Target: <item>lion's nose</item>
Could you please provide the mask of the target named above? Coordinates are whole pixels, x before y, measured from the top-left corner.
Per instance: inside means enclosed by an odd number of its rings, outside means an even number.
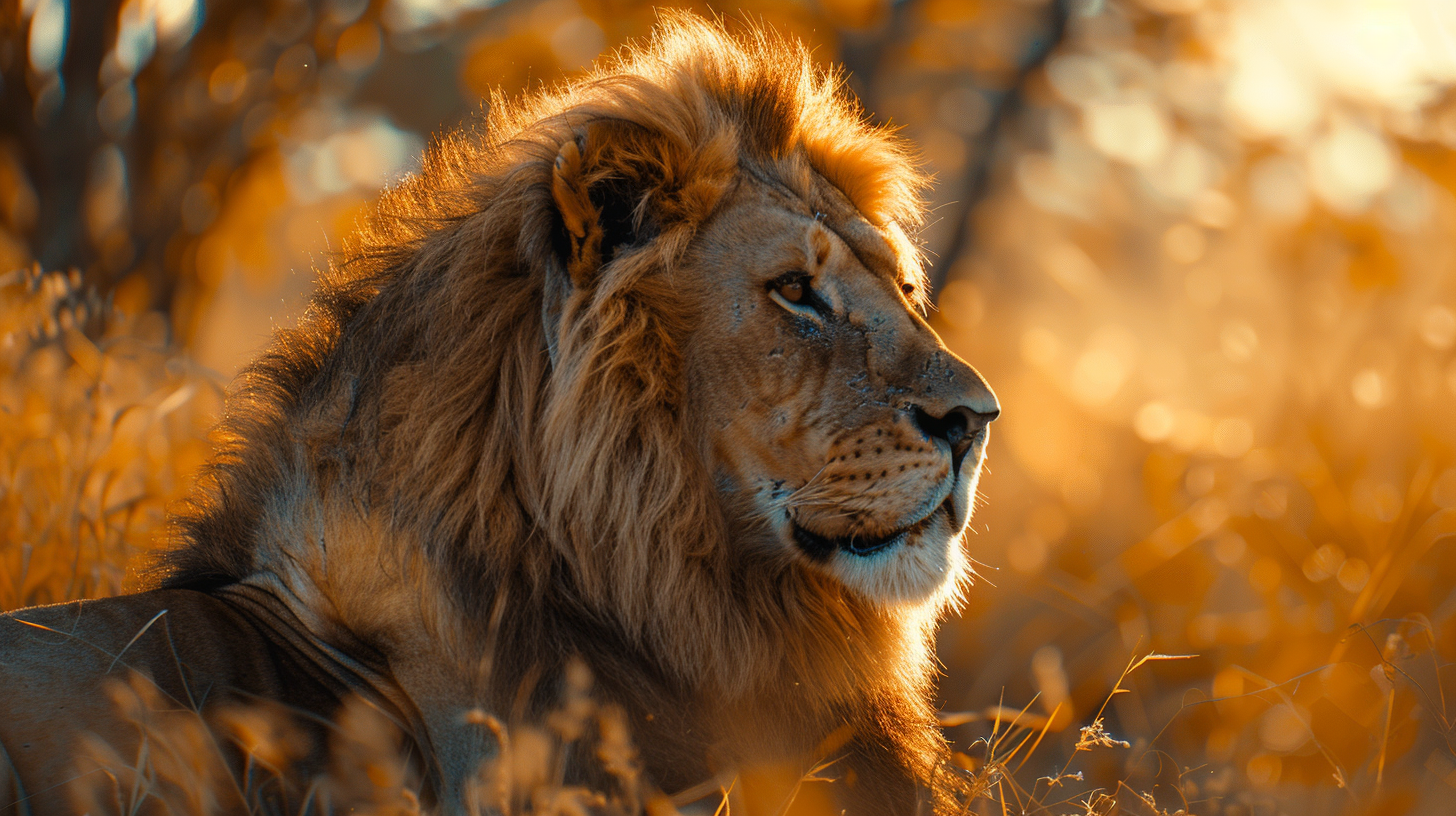
[[[974,442],[976,435],[1000,415],[1000,405],[993,400],[985,409],[978,411],[966,406],[954,406],[940,416],[936,416],[917,406],[912,406],[916,424],[928,438],[945,440],[949,445],[953,459],[953,467],[958,470],[962,459]]]

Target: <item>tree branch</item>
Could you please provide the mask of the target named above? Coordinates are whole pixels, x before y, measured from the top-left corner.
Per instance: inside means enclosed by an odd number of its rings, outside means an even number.
[[[997,142],[1006,124],[1021,108],[1026,83],[1034,72],[1041,68],[1066,35],[1070,13],[1070,0],[1052,0],[1043,36],[1033,39],[1018,68],[1013,81],[995,102],[986,127],[976,136],[968,139],[974,151],[975,161],[967,175],[963,176],[962,194],[954,206],[951,238],[949,243],[932,263],[930,277],[933,292],[937,298],[947,281],[951,267],[970,245],[973,238],[969,223],[972,212],[988,193]]]

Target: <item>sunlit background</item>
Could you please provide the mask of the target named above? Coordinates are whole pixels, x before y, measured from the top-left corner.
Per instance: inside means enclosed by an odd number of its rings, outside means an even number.
[[[868,112],[914,141],[937,180],[925,242],[940,289],[935,324],[950,345],[985,374],[1003,400],[970,547],[983,575],[962,615],[941,632],[941,704],[962,765],[1000,774],[978,813],[1449,814],[1456,794],[1456,681],[1456,383],[1456,2],[1425,0],[754,0],[689,7],[768,25],[809,42],[825,63],[841,63]],[[629,0],[126,0],[19,0],[0,13],[0,609],[119,591],[208,448],[205,437],[230,376],[303,306],[315,273],[381,187],[411,171],[433,133],[476,120],[496,90],[509,95],[557,81],[652,27],[653,6]],[[1130,660],[1153,652],[1195,658],[1146,662],[1117,682]],[[1106,741],[1089,731],[1105,703]]]

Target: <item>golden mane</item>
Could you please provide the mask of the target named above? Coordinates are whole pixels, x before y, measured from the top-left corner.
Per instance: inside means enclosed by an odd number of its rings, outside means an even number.
[[[505,709],[529,670],[517,656],[597,648],[595,666],[619,695],[648,698],[688,687],[734,699],[792,679],[824,688],[823,710],[857,706],[927,763],[941,750],[924,697],[931,671],[927,640],[939,608],[886,613],[788,561],[746,562],[725,545],[733,531],[702,457],[684,384],[681,349],[694,315],[657,273],[683,262],[693,236],[740,173],[799,191],[815,173],[835,186],[895,247],[922,306],[929,290],[906,232],[921,223],[923,178],[902,142],[866,121],[835,72],[817,68],[804,48],[758,29],[738,38],[692,15],[667,13],[654,37],[558,89],[511,104],[496,99],[486,125],[441,138],[426,154],[421,171],[383,194],[376,210],[326,272],[298,328],[279,332],[271,347],[240,375],[220,426],[217,451],[179,519],[177,543],[157,569],[161,584],[174,588],[216,588],[277,567],[295,547],[328,547],[328,541],[299,541],[302,516],[346,507],[375,527],[372,533],[417,547],[432,577],[416,581],[460,610],[462,626],[493,645]],[[611,223],[600,270],[588,286],[572,286],[559,259],[568,236],[552,194],[554,161],[573,139],[593,158],[598,185],[617,197],[602,215]],[[579,631],[579,638],[542,643],[564,629]]]

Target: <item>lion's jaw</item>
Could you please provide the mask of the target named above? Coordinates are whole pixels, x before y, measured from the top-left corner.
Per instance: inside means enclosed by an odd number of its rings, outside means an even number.
[[[844,482],[850,474],[873,485],[889,479],[890,472],[907,473],[880,488],[869,488],[859,494],[841,495],[828,506],[815,506],[813,480],[794,492],[812,496],[808,501],[792,499],[782,486],[765,504],[782,509],[769,517],[778,541],[788,541],[813,564],[865,598],[887,604],[942,602],[951,599],[960,589],[969,569],[960,540],[971,518],[987,432],[982,429],[958,469],[952,469],[949,447],[920,435],[901,447],[907,455],[884,457],[864,466],[865,458],[836,460],[833,456],[819,478],[829,474]],[[936,474],[933,479],[918,478],[922,471]],[[861,430],[853,440],[868,439]]]
[[[913,288],[925,284],[891,229],[875,228],[829,192],[811,206],[748,183],[725,208],[753,207],[753,235],[743,235],[742,221],[725,216],[706,229],[699,261],[720,272],[705,301],[729,307],[716,315],[709,310],[694,341],[690,367],[707,415],[712,464],[727,505],[738,507],[745,548],[820,571],[865,600],[888,607],[945,603],[956,596],[969,569],[960,542],[971,515],[990,421],[999,410],[993,394],[976,372],[949,352],[916,312]],[[786,290],[783,281],[802,271],[806,280]]]

